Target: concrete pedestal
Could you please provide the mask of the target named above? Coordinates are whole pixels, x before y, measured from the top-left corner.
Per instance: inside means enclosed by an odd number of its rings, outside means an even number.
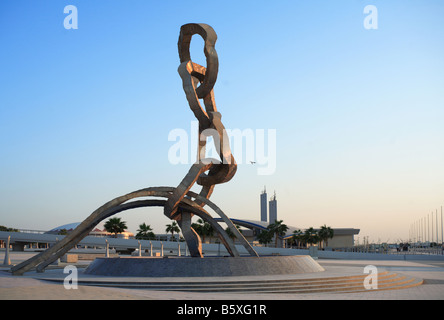
[[[240,276],[265,275],[290,274],[295,274],[313,272],[321,272],[325,270],[314,260],[309,256],[264,256],[262,257],[210,257],[202,258],[180,257],[171,257],[167,258],[157,257],[130,257],[108,258],[98,258],[93,261],[84,272],[86,274],[107,276],[130,277],[203,277]]]

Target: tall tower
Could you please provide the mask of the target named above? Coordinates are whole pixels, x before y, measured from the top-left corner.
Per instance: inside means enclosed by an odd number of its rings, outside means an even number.
[[[271,224],[277,221],[277,207],[276,192],[274,192],[274,194],[270,201],[269,202],[269,223]]]
[[[265,185],[263,190],[260,196],[260,208],[261,220],[259,221],[263,221],[266,222],[267,220],[267,195]]]

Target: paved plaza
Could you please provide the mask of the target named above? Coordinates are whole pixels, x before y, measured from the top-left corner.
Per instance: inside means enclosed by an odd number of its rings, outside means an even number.
[[[444,300],[444,260],[438,261],[395,261],[373,260],[346,260],[318,259],[318,263],[326,270],[320,273],[309,273],[296,276],[302,279],[336,277],[363,274],[365,266],[372,265],[378,268],[378,272],[394,272],[423,280],[423,284],[412,288],[393,290],[370,291],[353,293],[314,293],[306,294],[300,293],[296,294],[258,293],[209,293],[131,289],[79,285],[77,289],[66,290],[62,283],[49,282],[41,279],[47,277],[64,277],[62,268],[48,270],[44,273],[29,272],[22,276],[13,276],[4,268],[0,268],[0,300],[30,299],[47,300],[69,299],[80,300],[227,300],[360,300]],[[11,253],[12,264],[30,257],[33,253]],[[175,281],[188,281],[184,278],[176,278]],[[276,279],[286,276],[275,275]],[[0,258],[3,262],[3,253],[0,253]],[[81,278],[81,270],[78,277]]]

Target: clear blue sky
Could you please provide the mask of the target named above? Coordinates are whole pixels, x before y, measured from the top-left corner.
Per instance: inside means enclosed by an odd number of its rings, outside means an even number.
[[[444,40],[443,1],[206,1],[74,1],[0,1],[0,225],[43,230],[84,219],[99,206],[117,196],[148,186],[177,186],[191,165],[172,165],[168,160],[169,132],[176,128],[189,129],[194,117],[187,104],[178,72],[177,41],[181,24],[203,22],[211,25],[218,35],[219,74],[215,90],[216,102],[226,128],[277,130],[276,173],[267,176],[257,175],[257,166],[242,162],[233,181],[216,187],[212,198],[230,217],[259,220],[259,194],[265,184],[270,195],[276,190],[278,202],[278,218],[290,225],[302,228],[326,224],[333,227],[361,228],[360,239],[368,235],[372,241],[407,239],[411,223],[444,205]],[[156,232],[163,232],[168,221],[158,209],[139,209],[120,215],[133,233],[142,221],[152,225]],[[63,25],[65,5],[75,5],[78,10],[78,30],[66,30]],[[374,4],[378,10],[378,30],[364,29],[364,6]],[[192,43],[192,59],[205,65],[201,39],[196,36]]]

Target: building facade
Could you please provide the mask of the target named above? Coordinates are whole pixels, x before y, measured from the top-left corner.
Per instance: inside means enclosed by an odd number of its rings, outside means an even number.
[[[269,202],[269,221],[267,221],[271,224],[277,221],[277,204],[276,195],[275,193]]]
[[[261,221],[266,222],[268,214],[267,213],[267,194],[265,189],[264,187],[264,191],[260,194],[260,213]]]

